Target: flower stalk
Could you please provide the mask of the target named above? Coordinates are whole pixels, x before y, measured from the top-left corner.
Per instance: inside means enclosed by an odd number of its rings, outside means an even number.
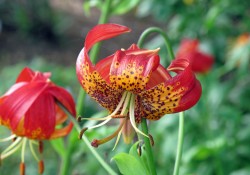
[[[179,128],[177,148],[176,158],[175,162],[174,171],[173,175],[178,175],[179,173],[180,163],[182,155],[183,142],[184,136],[184,112],[180,112],[179,115]]]
[[[147,137],[143,137],[144,139],[145,148],[147,156],[148,167],[149,165],[151,175],[157,175],[156,169],[154,161],[153,150],[152,152],[151,142],[149,138]],[[148,134],[148,129],[146,119],[143,119],[141,124],[142,132],[146,134],[147,136]]]

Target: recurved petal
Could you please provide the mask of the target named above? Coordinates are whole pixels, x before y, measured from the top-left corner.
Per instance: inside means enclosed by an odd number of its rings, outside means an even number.
[[[27,67],[25,67],[20,73],[16,80],[16,82],[30,82],[34,76],[35,74],[35,72],[29,68]]]
[[[184,54],[196,51],[198,50],[199,42],[197,39],[189,39],[187,38],[182,40],[179,48],[177,54],[176,52],[176,57],[178,57],[182,55],[183,54]]]
[[[51,75],[51,73],[47,72],[46,73],[36,72],[29,68],[30,67],[25,67],[21,72],[17,78],[16,80],[17,84],[19,82],[23,82],[38,81],[47,81]]]
[[[64,127],[60,129],[55,129],[55,130],[52,134],[49,139],[53,139],[65,136],[69,134],[73,127],[73,123],[71,121],[69,124]]]
[[[39,96],[26,113],[24,117],[24,123],[23,127],[20,128],[25,131],[25,136],[31,139],[36,139],[41,140],[50,138],[55,129],[56,121],[56,110],[55,106],[54,97],[52,96],[48,93],[44,93],[40,96]],[[18,126],[16,131],[15,129],[14,132],[18,135],[17,131],[19,127]]]
[[[10,123],[12,128],[15,129],[19,123],[22,118],[29,109],[30,107],[39,96],[40,95],[45,91],[48,85],[48,84],[44,82],[41,82],[37,83],[30,83],[23,86],[19,88],[15,91],[6,97],[5,99],[0,106],[0,115],[3,120],[11,122]]]
[[[163,83],[160,84],[150,89],[139,94],[142,105],[143,110],[145,113],[145,118],[153,120],[157,120],[161,118],[165,114],[174,113],[186,110],[190,108],[195,105],[198,101],[201,95],[201,86],[199,82],[196,78],[189,65],[182,71],[178,70],[179,74]]]
[[[97,70],[91,71],[89,66],[85,66],[78,70],[78,77],[80,82],[82,86],[86,92],[88,94],[94,99],[102,106],[110,111],[114,111],[116,107],[119,102],[122,95],[122,89],[114,89],[100,74]],[[102,72],[101,70],[102,75],[107,78],[105,75],[105,71],[109,66],[110,65],[105,64],[104,69]],[[107,75],[109,75],[108,72]]]
[[[115,24],[100,24],[96,26],[89,31],[86,37],[84,46],[86,50],[87,53],[91,47],[96,43],[100,41],[102,41],[122,34],[128,32],[130,32],[130,29],[127,27]]]
[[[214,60],[212,56],[204,53],[198,52],[194,52],[196,53],[193,53],[192,69],[194,72],[201,73],[205,73],[209,71],[212,67],[214,62]]]
[[[63,88],[58,86],[53,85],[47,88],[47,92],[51,94],[51,95],[55,97],[56,100],[66,108],[71,114],[71,115],[75,117],[76,116],[75,103],[73,99],[73,98],[70,93]],[[56,103],[55,99],[54,101],[54,103]]]

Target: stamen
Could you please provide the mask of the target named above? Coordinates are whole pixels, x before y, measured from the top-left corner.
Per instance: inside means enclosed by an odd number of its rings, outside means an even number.
[[[16,146],[22,139],[21,137],[18,137],[13,143],[2,152],[2,154],[6,153]]]
[[[131,93],[127,93],[127,95],[124,103],[123,108],[121,112],[121,115],[124,115],[127,110],[128,105],[130,101],[131,95]]]
[[[114,151],[120,139],[122,132],[123,129],[127,119],[125,118],[123,122],[122,120],[122,124],[124,121],[124,123],[121,129],[118,134],[115,144],[112,150],[113,151]]]
[[[77,119],[78,122],[80,122],[84,120],[90,120],[99,121],[108,119],[110,116],[109,114],[108,116],[100,118],[87,118],[79,116]]]
[[[141,145],[139,143],[137,146],[137,151],[139,156],[141,156],[142,150],[141,149]]]
[[[29,146],[32,154],[36,161],[39,162],[40,161],[34,149],[33,144],[30,140],[29,142]]]
[[[25,166],[24,162],[21,162],[19,167],[20,169],[20,175],[25,175]]]
[[[109,118],[102,122],[98,124],[88,128],[89,129],[93,129],[104,125],[109,122],[112,118],[111,114],[110,116],[109,114]]]
[[[122,133],[122,129],[121,129],[118,134],[115,144],[112,150],[113,151],[114,151],[120,139]]]
[[[115,115],[113,116],[112,117],[112,118],[116,118],[117,119],[122,118],[126,118],[128,116],[126,115]]]
[[[112,116],[116,115],[116,114],[120,109],[123,104],[124,100],[125,100],[125,98],[127,102],[127,98],[126,98],[127,94],[129,94],[126,90],[123,94],[121,99],[118,105],[117,106],[117,107],[111,114],[106,117],[104,117],[105,119],[105,121],[101,122],[101,123],[94,126],[87,128],[89,129],[93,129],[101,126],[104,125],[109,122],[112,118]],[[97,119],[93,119],[95,120],[98,119],[96,120],[100,120],[100,118],[95,118]]]
[[[44,164],[43,160],[40,160],[38,164],[38,173],[41,174],[44,172]]]
[[[4,142],[9,141],[15,138],[16,138],[16,134],[15,136],[14,134],[6,138],[0,139],[0,142]]]
[[[123,120],[123,121],[120,125],[118,129],[112,134],[109,136],[105,138],[100,140],[94,139],[91,144],[93,147],[98,147],[98,146],[107,142],[114,138],[114,137],[118,135],[119,131],[120,132],[124,125],[126,120]]]
[[[39,153],[42,154],[43,152],[43,142],[41,141],[39,141]]]
[[[1,160],[2,160],[6,158],[17,151],[22,145],[23,143],[23,141],[19,142],[21,143],[17,142],[20,143],[12,149],[9,149],[9,146],[1,155]],[[12,143],[11,147],[13,145]],[[9,151],[6,151],[7,150]]]
[[[24,162],[25,156],[25,149],[27,141],[27,138],[24,138],[23,141],[22,148],[21,157],[21,161]]]
[[[136,125],[134,112],[135,110],[135,96],[136,95],[132,94],[130,102],[130,106],[129,110],[130,120],[131,124],[137,133],[139,133],[144,136],[149,138],[150,137],[138,129]]]
[[[152,146],[154,146],[154,140],[152,135],[150,134],[148,134],[151,145]]]
[[[86,130],[88,130],[87,126],[86,128],[83,128],[80,132],[78,138],[81,139],[82,139],[82,137]]]

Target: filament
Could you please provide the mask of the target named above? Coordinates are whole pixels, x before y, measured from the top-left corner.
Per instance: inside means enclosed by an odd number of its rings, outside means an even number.
[[[2,153],[3,154],[9,151],[13,148],[20,142],[22,138],[20,137],[18,137],[10,146],[5,149]]]
[[[4,142],[9,141],[15,138],[16,138],[16,134],[15,136],[14,134],[6,138],[0,139],[0,142]]]
[[[21,143],[17,142],[20,143],[15,147],[7,152],[5,149],[4,154],[1,155],[1,160],[5,159],[6,158],[10,155],[14,153],[22,146],[23,142],[19,142]],[[7,150],[9,148],[8,146]]]
[[[29,146],[32,154],[38,163],[40,161],[34,149],[32,141],[29,141]]]
[[[104,116],[105,120],[99,124],[96,125],[91,127],[88,127],[88,129],[91,129],[99,127],[106,124],[107,123],[111,120],[113,115],[114,115],[119,111],[125,99],[128,99],[126,97],[128,93],[128,92],[125,91],[123,94],[119,103],[117,106],[117,107],[111,114],[106,117],[105,118]],[[102,118],[95,118],[94,121],[95,119],[97,120],[104,119]],[[128,100],[125,101],[126,102]]]
[[[95,143],[93,144],[92,145],[92,146],[97,147],[102,144],[107,142],[114,138],[114,137],[118,135],[118,134],[121,130],[123,127],[125,123],[125,119],[120,125],[119,127],[114,133],[107,137],[103,139],[99,140],[95,140],[91,143]]]
[[[144,133],[137,128],[136,125],[134,112],[135,108],[135,95],[132,95],[131,99],[130,104],[129,112],[130,120],[132,126],[135,130],[138,134],[139,133],[144,136],[149,138],[149,136]]]
[[[24,138],[23,141],[22,147],[21,158],[21,162],[24,162],[25,156],[25,149],[27,141],[27,138]]]
[[[119,131],[115,144],[113,148],[112,151],[114,151],[120,139],[122,133],[122,131],[124,127],[125,122],[124,122],[126,119],[124,119],[124,121],[122,123],[124,123],[124,124],[122,124],[122,127],[121,130]]]

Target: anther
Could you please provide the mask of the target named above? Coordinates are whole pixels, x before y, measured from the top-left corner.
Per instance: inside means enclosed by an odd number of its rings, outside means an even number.
[[[152,135],[150,134],[148,134],[151,146],[154,146],[154,140]]]
[[[141,149],[141,145],[139,143],[137,146],[137,152],[139,156],[141,156],[142,150]]]
[[[38,163],[38,173],[41,174],[44,172],[44,164],[43,160],[40,160]]]
[[[18,137],[14,137],[12,140],[13,143],[17,138]]]
[[[77,122],[81,122],[82,121],[82,117],[80,116],[78,117],[77,118]]]
[[[97,148],[99,145],[98,140],[96,139],[94,139],[91,143],[92,146]]]
[[[128,116],[126,115],[113,115],[112,118],[126,118]]]
[[[39,141],[39,153],[42,154],[43,152],[43,142],[41,141]]]
[[[83,128],[80,132],[78,137],[81,141],[83,135],[88,128],[86,127],[87,128]]]
[[[24,162],[21,162],[19,167],[20,169],[20,175],[25,175],[25,166]]]

